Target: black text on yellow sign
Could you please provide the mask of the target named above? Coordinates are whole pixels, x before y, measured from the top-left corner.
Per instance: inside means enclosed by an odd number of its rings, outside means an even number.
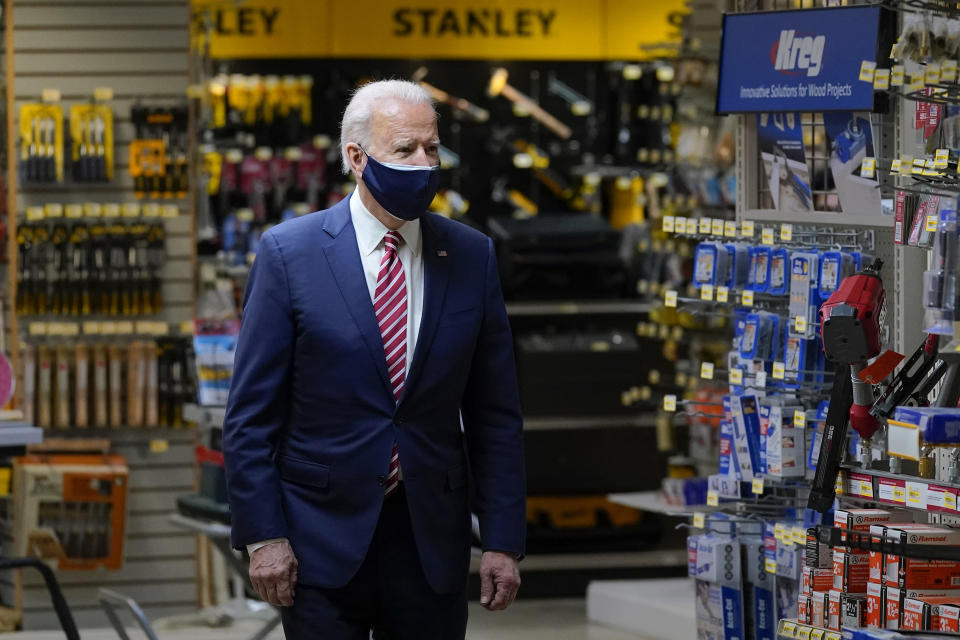
[[[440,9],[428,7],[397,8],[393,15],[395,28],[392,34],[403,37],[432,37],[457,36],[507,38],[522,38],[547,37],[551,35],[551,27],[557,16],[557,10],[529,9],[508,10],[480,8],[462,9]]]
[[[367,0],[363,5],[363,20],[357,20],[357,4],[339,0],[249,0],[238,5],[217,0],[192,0],[196,33],[209,35],[210,53],[216,59],[243,58],[319,58],[330,57],[377,58],[413,57],[442,59],[591,60],[643,60],[669,54],[669,48],[682,40],[678,21],[686,11],[685,0],[606,0],[597,3],[580,0],[499,0],[495,3],[470,0]]]

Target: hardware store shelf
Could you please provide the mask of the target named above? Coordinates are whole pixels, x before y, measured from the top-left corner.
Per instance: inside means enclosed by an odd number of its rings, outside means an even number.
[[[0,447],[16,447],[39,443],[43,441],[43,430],[39,428],[22,423],[4,423],[0,422]]]
[[[838,479],[838,489],[842,489],[844,498],[867,501],[926,512],[935,512],[953,515],[960,515],[958,502],[960,494],[960,484],[950,483],[875,470],[866,470],[856,467],[844,466]]]
[[[525,571],[580,570],[607,569],[611,568],[622,569],[644,569],[685,567],[688,561],[686,549],[655,549],[657,550],[612,552],[578,553],[528,554],[523,560],[521,568]],[[471,560],[471,570],[474,574],[479,571],[480,557],[474,556]]]
[[[777,635],[778,640],[841,640],[841,633],[823,628],[800,623],[795,620],[780,620]]]
[[[617,504],[630,507],[648,512],[680,517],[690,516],[695,512],[703,512],[712,511],[716,508],[705,505],[672,505],[667,503],[660,491],[646,491],[644,492],[615,493],[606,495],[607,500]]]

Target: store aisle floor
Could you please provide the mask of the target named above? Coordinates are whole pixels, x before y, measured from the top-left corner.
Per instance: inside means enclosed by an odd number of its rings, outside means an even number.
[[[579,599],[519,601],[507,612],[494,614],[484,611],[479,605],[471,604],[470,619],[467,636],[468,640],[645,640],[640,636],[587,623],[584,600]],[[157,632],[161,640],[235,640],[249,636],[255,628],[245,624],[228,629],[193,630]],[[64,635],[59,631],[13,633],[6,636],[12,640],[60,640]],[[81,630],[82,640],[117,640],[116,632],[111,629]],[[140,632],[131,629],[130,640],[140,640],[146,637]],[[278,630],[269,636],[267,640],[283,640],[283,633]]]

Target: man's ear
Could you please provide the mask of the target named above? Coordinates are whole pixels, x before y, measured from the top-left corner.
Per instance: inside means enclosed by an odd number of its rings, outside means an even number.
[[[357,143],[348,143],[347,148],[348,162],[357,177],[361,176],[366,164],[366,155]]]

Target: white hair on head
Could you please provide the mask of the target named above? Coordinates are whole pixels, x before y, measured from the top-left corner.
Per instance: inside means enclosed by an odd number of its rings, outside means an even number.
[[[346,145],[351,142],[358,144],[365,149],[369,149],[370,139],[370,125],[375,106],[382,101],[391,99],[401,102],[416,104],[427,104],[433,107],[433,101],[429,93],[417,83],[405,80],[380,80],[363,85],[354,92],[344,112],[340,129],[340,146],[342,169],[345,174],[349,174],[350,166],[347,157]]]

